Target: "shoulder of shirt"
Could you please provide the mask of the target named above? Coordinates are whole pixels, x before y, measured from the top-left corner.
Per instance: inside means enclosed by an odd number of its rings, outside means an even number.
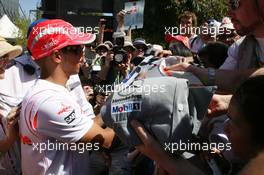
[[[81,85],[81,82],[78,74],[74,74],[76,75],[71,75],[66,84],[69,90],[71,91],[77,87]]]
[[[26,64],[30,62],[29,58],[30,60],[29,56],[30,58],[30,56],[26,54],[24,54],[20,56],[15,58],[14,60],[20,62],[22,64]]]
[[[39,67],[31,58],[32,57],[28,54],[24,54],[14,59],[15,62],[18,62],[23,65],[30,64],[32,66],[36,69],[40,68]]]
[[[189,38],[190,41],[196,38],[197,37],[199,36],[195,34],[190,37]]]
[[[244,35],[243,37],[242,37],[235,42],[229,47],[229,52],[231,50],[238,49],[238,48],[243,41],[244,41],[245,37]]]
[[[232,44],[239,45],[243,42],[246,37],[247,36],[244,36],[240,38],[235,42]]]
[[[49,84],[49,83],[42,80],[37,80],[36,84],[33,87],[28,93],[26,96],[29,98],[31,97],[35,97],[36,98],[44,96],[47,97],[51,97],[55,99],[57,99],[61,98],[65,96],[63,89],[56,85]]]
[[[71,75],[68,80],[67,83],[67,85],[72,83],[79,82],[80,82],[80,79],[78,74],[74,74],[76,75]]]

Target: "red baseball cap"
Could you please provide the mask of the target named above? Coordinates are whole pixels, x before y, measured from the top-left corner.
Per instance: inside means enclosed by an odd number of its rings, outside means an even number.
[[[81,32],[69,23],[63,20],[59,19],[53,19],[51,20],[46,20],[37,24],[38,25],[34,26],[28,37],[27,47],[31,53],[33,57],[34,60],[37,60],[46,56],[48,56],[54,51],[70,45],[76,45],[87,44],[91,43],[95,40],[96,36],[94,34]]]
[[[189,41],[188,37],[181,35],[175,35],[167,34],[165,37],[165,41],[169,43],[176,40],[177,41],[181,42],[182,43],[188,48],[190,49],[189,42]]]

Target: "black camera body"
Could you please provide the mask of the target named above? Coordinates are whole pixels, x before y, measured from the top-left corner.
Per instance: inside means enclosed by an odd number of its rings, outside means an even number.
[[[116,32],[113,34],[114,42],[113,50],[114,54],[114,63],[117,64],[121,64],[127,61],[127,52],[123,49],[125,38],[125,36],[123,32]]]

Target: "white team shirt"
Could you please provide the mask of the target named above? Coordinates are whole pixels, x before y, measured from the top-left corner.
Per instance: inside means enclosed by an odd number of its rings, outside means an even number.
[[[14,107],[21,103],[26,93],[34,84],[34,83],[39,76],[40,72],[39,68],[36,63],[32,61],[29,55],[23,55],[15,59],[17,63],[5,71],[5,78],[0,80],[0,117],[1,122],[0,129],[0,140],[5,139],[6,135],[6,130],[5,132],[6,124],[6,117],[10,111],[12,107]],[[82,88],[80,80],[78,74],[71,76],[67,82],[67,86],[73,99],[79,104],[87,117],[91,118],[95,117],[91,104],[86,100],[84,92]],[[20,150],[18,144],[15,143],[8,152],[0,157],[0,174],[20,174]],[[24,64],[29,64],[35,67],[36,71],[34,75],[29,75],[23,68]]]
[[[89,158],[88,151],[82,154],[76,151],[66,150],[58,150],[54,149],[50,150],[44,150],[40,151],[41,144],[47,147],[49,143],[71,143],[79,141],[89,130],[93,124],[93,120],[90,118],[85,116],[85,114],[77,103],[73,100],[71,95],[65,87],[55,84],[45,80],[37,80],[35,86],[28,92],[23,101],[20,119],[21,147],[22,169],[23,175],[40,174],[79,174],[77,175],[85,174],[89,171],[88,160]],[[38,148],[34,147],[38,144]]]
[[[88,102],[85,96],[85,94],[81,84],[80,79],[78,75],[79,74],[74,74],[76,75],[71,75],[69,79],[66,84],[68,90],[69,90],[72,97],[80,106],[86,115],[87,116],[91,118],[95,118],[95,117],[92,105]]]

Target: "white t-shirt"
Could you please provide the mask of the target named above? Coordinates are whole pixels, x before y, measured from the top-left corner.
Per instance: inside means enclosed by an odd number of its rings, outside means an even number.
[[[85,96],[84,89],[83,91],[82,85],[79,78],[78,74],[74,75],[71,75],[69,79],[66,84],[68,90],[69,90],[72,97],[80,106],[86,115],[87,116],[91,118],[95,118],[95,117],[92,105],[88,102]]]
[[[193,35],[193,36],[189,38],[189,42],[190,48],[192,53],[196,53],[197,54],[201,48],[203,48],[205,45],[201,38],[202,37],[196,36],[198,35]]]
[[[67,149],[58,148],[59,144],[63,145],[65,143],[74,143],[80,140],[89,130],[93,124],[93,120],[85,115],[78,104],[73,100],[71,95],[65,87],[50,82],[45,80],[37,80],[35,85],[26,95],[23,101],[20,119],[21,148],[22,168],[22,173],[25,175],[38,174],[88,174],[89,170],[89,160],[88,151],[81,153]],[[48,149],[49,145],[53,145],[52,149]]]
[[[5,71],[5,78],[0,80],[0,115],[4,117],[1,118],[2,125],[0,125],[0,140],[4,140],[6,136],[6,118],[12,107],[14,107],[21,103],[24,96],[28,89],[32,86],[38,75],[37,74],[31,75],[25,72],[21,64],[17,63]],[[21,175],[21,170],[20,165],[21,167],[20,152],[20,142],[15,142],[12,146],[7,153],[2,155],[0,158],[0,174],[13,175]],[[29,63],[25,56],[17,58],[18,61],[24,64]]]
[[[5,71],[5,78],[0,80],[0,116],[4,116],[0,120],[2,121],[2,125],[0,125],[0,140],[3,140],[6,136],[5,132],[6,124],[6,117],[10,111],[12,107],[14,107],[21,103],[26,93],[34,84],[34,83],[39,76],[40,71],[36,63],[32,61],[28,55],[23,55],[23,56],[16,58],[16,64]],[[78,74],[71,76],[67,82],[67,86],[69,89],[73,99],[79,104],[86,115],[91,118],[95,117],[91,104],[86,100],[84,92],[82,88],[80,80]],[[0,174],[20,174],[20,153],[18,144],[14,144],[11,148],[7,153],[0,157]],[[27,73],[22,66],[27,64],[32,65],[36,70],[35,74],[31,75]]]
[[[226,70],[232,70],[236,69],[238,62],[237,63],[238,57],[239,47],[241,43],[242,43],[245,38],[246,37],[242,37],[230,46],[228,50],[228,56],[224,63],[223,64],[219,69]],[[256,38],[259,44],[261,52],[260,55],[261,61],[264,62],[264,38]]]

